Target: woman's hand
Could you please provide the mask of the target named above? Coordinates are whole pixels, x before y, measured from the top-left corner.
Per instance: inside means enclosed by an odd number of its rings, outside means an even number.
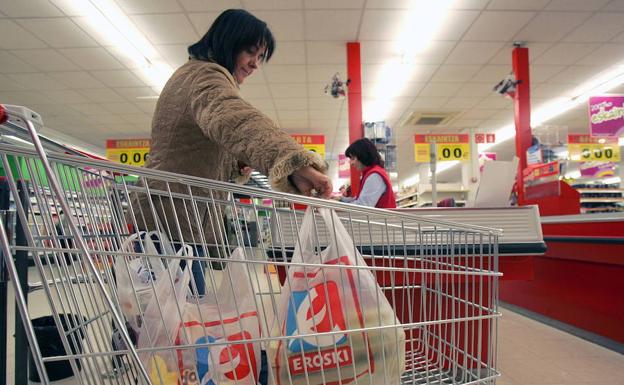
[[[333,189],[331,181],[329,177],[310,166],[306,166],[299,169],[292,174],[291,174],[290,178],[292,182],[302,194],[308,196],[312,195],[313,189],[321,197],[326,198],[330,198]]]

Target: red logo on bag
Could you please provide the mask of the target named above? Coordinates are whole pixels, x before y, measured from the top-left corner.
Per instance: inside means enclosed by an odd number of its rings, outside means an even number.
[[[340,298],[340,294],[336,282],[331,281],[326,283],[315,286],[310,292],[311,306],[307,311],[305,319],[311,321],[315,320],[316,324],[311,329],[316,332],[328,332],[336,330],[346,330],[346,324]]]
[[[255,353],[251,342],[243,344],[232,343],[222,349],[219,356],[219,364],[223,367],[230,366],[234,369],[224,372],[224,376],[232,380],[241,380],[246,377],[251,373],[257,374]],[[228,341],[234,341],[247,340],[252,338],[251,334],[247,331],[243,331],[232,335],[227,338]]]

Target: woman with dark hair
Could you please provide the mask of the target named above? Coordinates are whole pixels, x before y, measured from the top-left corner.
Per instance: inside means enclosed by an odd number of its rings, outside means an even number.
[[[272,120],[241,97],[239,86],[274,54],[275,40],[267,24],[243,9],[229,9],[220,14],[203,37],[188,48],[189,60],[174,72],[162,90],[153,115],[150,154],[144,167],[216,180],[243,183],[248,180],[252,167],[267,175],[273,188],[282,191],[310,195],[313,191],[326,198],[332,191],[331,181],[325,174],[327,165],[315,154],[307,150],[277,126]],[[229,254],[223,240],[227,237],[223,218],[215,216],[206,205],[201,209],[199,217],[192,220],[178,220],[175,213],[193,213],[196,209],[187,201],[172,198],[173,203],[158,203],[158,210],[154,210],[149,196],[143,194],[133,202],[132,209],[138,230],[155,230],[164,228],[156,224],[179,223],[169,235],[176,243],[204,240],[208,247],[195,250],[195,256],[221,257]],[[169,185],[159,181],[149,181],[150,189],[188,194],[188,189],[181,185]],[[191,267],[199,295],[204,293],[204,278],[199,264],[196,260]],[[227,198],[225,193],[203,190],[192,193],[217,200]]]
[[[345,154],[350,160],[350,164],[362,173],[359,193],[354,197],[340,197],[340,201],[352,203],[360,205],[381,208],[396,208],[396,201],[390,180],[388,175],[383,167],[384,163],[374,143],[370,139],[364,138],[355,141],[346,149]]]

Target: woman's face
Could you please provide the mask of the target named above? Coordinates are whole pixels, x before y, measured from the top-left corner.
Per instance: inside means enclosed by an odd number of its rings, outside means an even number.
[[[350,165],[355,168],[359,171],[361,171],[366,167],[354,156],[353,156],[349,158],[350,160]]]
[[[234,76],[238,84],[242,84],[245,78],[249,76],[258,68],[259,64],[263,61],[266,49],[265,47],[257,47],[253,46],[245,49],[240,52],[237,57],[234,72]]]

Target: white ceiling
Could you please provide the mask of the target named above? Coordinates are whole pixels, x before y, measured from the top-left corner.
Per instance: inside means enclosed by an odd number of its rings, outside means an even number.
[[[481,131],[493,131],[510,122],[513,114],[511,101],[491,92],[492,86],[510,72],[512,41],[525,40],[530,51],[533,107],[570,91],[589,78],[624,60],[624,0],[456,0],[437,39],[413,61],[413,76],[406,80],[406,91],[397,98],[388,120],[399,138],[399,176],[401,180],[414,174],[412,134],[424,128],[398,127],[399,120],[414,110],[451,111],[459,114],[449,127],[435,129],[441,131],[475,128]],[[362,58],[363,102],[371,99],[375,80],[382,63],[390,58],[393,34],[410,0],[115,0],[171,67],[178,67],[187,60],[186,47],[200,38],[222,9],[243,7],[268,22],[277,39],[277,50],[272,60],[242,86],[242,94],[290,133],[324,133],[329,159],[334,159],[348,146],[348,120],[346,99],[334,99],[324,94],[323,88],[337,71],[346,79],[346,41],[361,41]],[[1,0],[0,5],[0,102],[25,105],[42,114],[46,126],[102,149],[107,138],[148,137],[155,100],[136,98],[156,95],[134,66],[112,47],[105,46],[97,31],[91,30],[82,17],[69,16],[47,0]],[[587,131],[587,119],[582,106],[549,122],[553,125],[566,125],[572,133]]]

